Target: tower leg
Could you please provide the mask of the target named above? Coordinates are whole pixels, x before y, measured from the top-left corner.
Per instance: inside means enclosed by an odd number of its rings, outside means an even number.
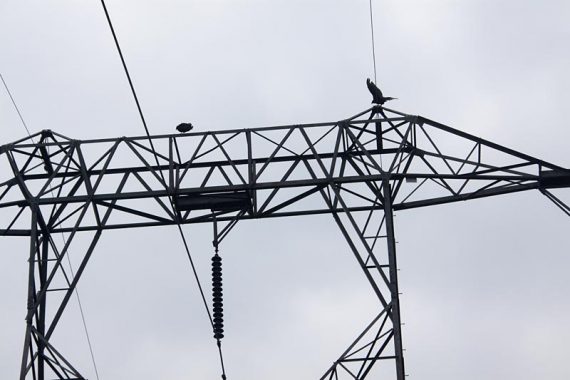
[[[402,340],[400,312],[397,262],[396,251],[396,242],[395,238],[392,203],[391,190],[388,179],[383,181],[384,197],[384,213],[385,217],[388,258],[389,268],[390,290],[392,302],[392,317],[394,333],[394,345],[396,361],[397,380],[404,380],[405,376]]]
[[[42,219],[40,211],[33,211],[30,242],[28,292],[25,338],[19,380],[69,379],[80,380],[84,378],[65,356],[55,346],[51,338],[76,288],[78,282],[101,236],[101,230],[95,231],[90,240],[81,239],[82,244],[89,244],[82,249],[74,245],[74,250],[78,255],[82,251],[82,259],[75,272],[66,270],[65,260],[71,243],[76,235],[76,228],[63,243],[56,243]],[[64,297],[52,299],[51,305],[54,309],[54,313],[47,314],[47,297],[50,292],[62,292]]]
[[[348,379],[365,379],[377,363],[379,372],[383,374],[392,373],[389,378],[404,380],[405,376],[402,343],[396,255],[393,213],[389,184],[387,180],[382,182],[382,191],[377,193],[377,203],[383,205],[382,209],[372,210],[363,214],[352,212],[343,197],[340,186],[331,185],[332,193],[330,197],[323,190],[321,194],[332,211],[332,215],[380,302],[379,314],[348,347],[325,373],[321,379],[340,379],[344,373]],[[335,203],[344,211],[336,213]],[[386,246],[380,243],[382,239],[386,240]],[[396,365],[388,365],[391,360]]]
[[[25,380],[26,374],[28,371],[28,358],[31,354],[32,366],[34,366],[33,352],[32,347],[32,338],[33,310],[35,302],[35,259],[37,248],[38,229],[37,226],[37,213],[36,209],[32,207],[31,210],[31,224],[30,247],[28,261],[28,283],[27,306],[26,326],[23,350],[20,373],[20,380]],[[35,367],[31,369],[35,372]]]

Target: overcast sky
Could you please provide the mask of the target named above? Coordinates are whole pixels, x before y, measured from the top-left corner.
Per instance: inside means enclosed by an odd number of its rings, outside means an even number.
[[[108,6],[152,134],[171,133],[180,121],[191,121],[200,131],[343,119],[370,106],[364,79],[373,76],[368,0],[178,1],[108,0]],[[570,379],[567,355],[570,336],[569,219],[537,191],[399,213],[396,219],[406,369],[410,379]],[[568,168],[568,113],[570,81],[570,3],[566,1],[442,1],[373,1],[378,80],[385,94],[400,98],[390,106],[410,114],[419,114]],[[319,377],[377,310],[373,295],[330,216],[242,222],[223,245],[227,324],[224,345],[229,379],[313,379]],[[216,379],[220,375],[214,342],[175,228],[105,233],[79,287],[101,379]],[[4,1],[0,2],[0,68],[32,132],[48,128],[76,139],[137,135],[144,133],[99,1]],[[24,331],[27,243],[25,238],[1,238],[0,243],[0,378],[17,378]],[[89,379],[95,378],[76,305],[71,305],[56,336]],[[209,276],[211,225],[185,227],[204,282]],[[25,132],[4,89],[0,87],[0,145],[25,137]],[[559,195],[569,202],[570,193],[561,191]]]

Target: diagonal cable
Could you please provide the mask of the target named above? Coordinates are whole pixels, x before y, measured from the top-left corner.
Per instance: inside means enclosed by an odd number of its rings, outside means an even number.
[[[150,135],[148,127],[137,95],[127,66],[120,46],[112,23],[106,6],[104,0],[100,0],[111,32],[119,55],[122,63],[123,68],[125,73],[133,96],[147,137],[156,162],[157,168],[160,166],[154,145]],[[165,184],[164,177],[162,171],[159,172]]]
[[[17,105],[4,79],[4,78],[0,72],[0,79],[1,79],[6,90],[17,113],[29,137],[31,138],[31,134],[23,118],[18,106]],[[32,142],[34,142],[33,138],[32,137]]]
[[[106,6],[104,0],[100,0],[119,55],[133,96],[147,137],[159,172],[165,187],[166,187],[166,182],[159,164],[157,153],[151,138],[147,124],[137,95],[130,75],[117,37],[108,11]],[[194,276],[199,289],[202,300],[209,319],[213,328],[213,321],[198,274],[185,237],[178,216],[175,220],[189,261],[191,265]],[[218,338],[217,343],[219,353],[222,372],[222,378],[225,380],[226,378],[225,370],[221,346],[221,342]],[[176,213],[173,201],[169,194],[169,199],[174,212]]]
[[[377,75],[376,62],[375,47],[374,28],[373,17],[373,13],[372,0],[369,0],[370,23],[371,31],[372,54],[373,61],[374,75],[374,83],[377,83]]]

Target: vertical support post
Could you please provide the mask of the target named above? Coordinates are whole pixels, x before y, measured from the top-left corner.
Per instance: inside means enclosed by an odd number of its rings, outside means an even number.
[[[385,178],[383,181],[384,203],[384,207],[386,226],[388,256],[390,289],[392,304],[392,317],[394,336],[395,354],[396,358],[395,360],[396,366],[397,380],[404,380],[405,376],[402,342],[399,295],[397,272],[396,243],[395,239],[393,215],[391,189],[389,179]]]
[[[379,120],[375,122],[376,140],[376,148],[378,151],[380,155],[383,149],[383,137],[382,124]]]
[[[38,264],[40,285],[40,289],[44,289],[46,285],[48,270],[48,261],[50,238],[49,233],[42,233],[41,260]],[[37,324],[37,328],[38,332],[41,336],[45,336],[46,306],[47,292],[41,299],[38,312],[39,316]],[[44,358],[45,344],[43,339],[39,339],[37,344],[38,346],[38,376],[39,380],[43,380],[45,375],[44,376],[45,362]]]
[[[250,196],[252,200],[252,209],[251,211],[254,215],[257,214],[257,191],[253,187],[256,181],[255,164],[253,158],[251,132],[250,130],[246,130],[246,137],[248,160],[247,164],[248,168],[248,184],[249,188]]]
[[[30,312],[35,306],[35,256],[37,248],[37,240],[38,230],[37,221],[38,213],[36,204],[30,207],[31,211],[31,224],[30,245],[30,249],[28,262],[29,266],[28,273],[28,285],[27,308],[26,327],[23,351],[20,374],[20,380],[25,380],[27,371],[28,355],[30,353],[33,316],[34,314]]]

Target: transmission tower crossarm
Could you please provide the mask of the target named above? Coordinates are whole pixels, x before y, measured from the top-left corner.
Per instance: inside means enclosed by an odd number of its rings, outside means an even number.
[[[46,371],[53,372],[58,379],[85,379],[55,346],[52,337],[104,230],[202,223],[224,224],[216,235],[218,243],[241,220],[323,214],[332,215],[379,302],[380,313],[356,338],[324,374],[322,379],[337,379],[340,373],[355,379],[365,379],[378,362],[392,362],[396,380],[405,378],[393,212],[537,189],[570,216],[570,208],[549,190],[570,187],[570,170],[471,135],[425,118],[375,106],[344,121],[156,136],[112,138],[78,141],[48,130],[0,147],[0,190],[1,236],[21,236],[30,238],[28,298],[25,338],[20,379],[31,378],[44,380]],[[66,273],[62,263],[72,241],[84,243],[76,273]],[[46,313],[48,294],[54,291],[65,291],[53,313]],[[59,232],[70,233],[62,246],[50,237]],[[55,279],[64,277],[63,288]],[[79,234],[90,238],[75,239]]]
[[[241,219],[248,219],[325,213],[328,208],[314,204],[298,207],[310,198],[318,197],[318,190],[332,182],[340,186],[343,192],[358,194],[361,200],[348,206],[354,210],[378,207],[383,202],[375,198],[374,193],[386,177],[392,185],[393,210],[400,210],[475,199],[528,190],[570,187],[569,170],[419,116],[414,116],[383,108],[375,107],[343,121],[236,130],[153,136],[158,164],[153,164],[154,152],[145,145],[147,137],[129,137],[76,141],[51,131],[43,131],[33,136],[42,138],[36,143],[28,138],[0,147],[0,161],[4,155],[10,163],[12,176],[0,178],[0,210],[11,211],[15,218],[6,226],[0,226],[0,235],[29,236],[30,228],[19,223],[24,213],[17,213],[32,203],[52,209],[53,214],[62,219],[73,218],[78,206],[93,201],[90,217],[79,226],[80,230],[112,229],[173,224],[177,217],[169,208],[169,195],[181,207],[180,220],[181,224],[209,222],[214,217],[231,219],[241,206],[234,210],[222,207],[198,206],[208,198],[228,204],[228,197],[242,197],[249,210]],[[70,231],[51,218],[44,227],[56,232]],[[142,210],[133,206],[133,201],[147,199],[156,206]],[[100,211],[113,209],[111,219],[102,228]],[[107,184],[121,180],[127,181],[119,193]],[[314,169],[315,177],[308,175],[307,164]],[[45,155],[46,147],[50,148],[50,155]],[[39,183],[41,190],[34,190]]]

